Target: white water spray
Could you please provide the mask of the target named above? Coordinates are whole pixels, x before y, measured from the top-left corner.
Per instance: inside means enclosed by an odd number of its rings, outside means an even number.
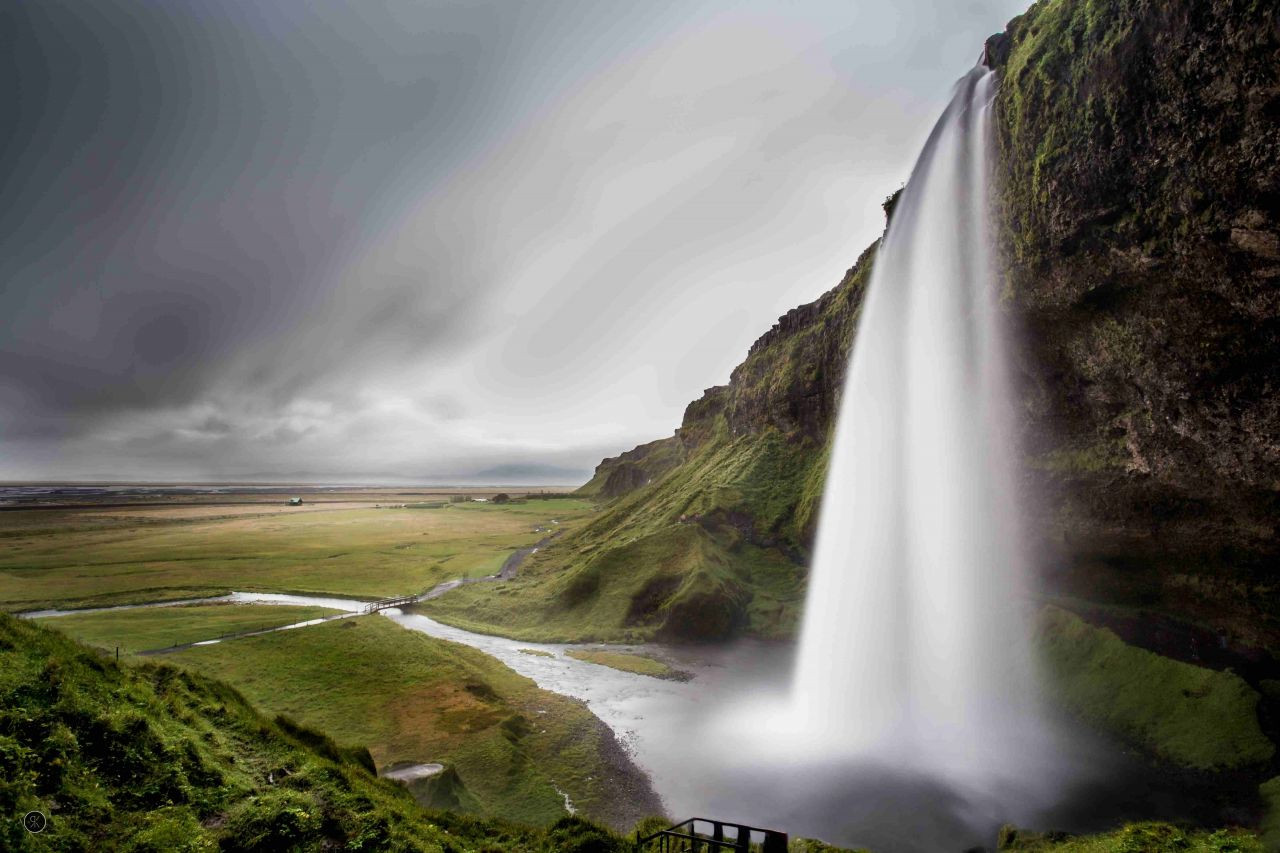
[[[953,99],[933,130],[892,215],[865,297],[842,399],[816,544],[794,687],[797,722],[822,749],[881,757],[896,764],[977,782],[1023,763],[1017,753],[1033,690],[1021,604],[1024,557],[1009,468],[1016,453],[1011,431],[988,217],[989,112],[995,88],[993,73],[977,67],[958,83]]]

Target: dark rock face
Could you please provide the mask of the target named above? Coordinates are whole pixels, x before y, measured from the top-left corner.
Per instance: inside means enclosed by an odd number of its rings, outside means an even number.
[[[1272,576],[1280,555],[1274,536],[1280,512],[1280,226],[1280,7],[1244,0],[1180,0],[1158,3],[1115,0],[1106,4],[1042,3],[1009,24],[997,112],[1007,296],[1024,332],[1022,359],[1029,442],[1044,481],[1060,584],[1073,594],[1166,610],[1225,629],[1241,642],[1273,644],[1278,638]]]
[[[594,494],[606,499],[615,498],[640,488],[660,477],[684,460],[684,449],[677,436],[646,443],[616,456],[605,459],[597,466],[592,480],[581,490],[585,493]]]
[[[1003,66],[1007,61],[1011,45],[1011,40],[1007,33],[1000,33],[990,36],[985,43],[980,65],[993,69]]]
[[[1280,8],[1271,0],[1043,0],[987,42],[983,60],[1002,75],[996,106],[1000,230],[1006,264],[1004,302],[1019,333],[1018,369],[1028,460],[1027,488],[1038,497],[1053,592],[1159,612],[1206,626],[1235,645],[1280,646],[1280,599],[1272,579],[1280,557],[1280,246]],[[753,346],[729,383],[690,405],[676,436],[631,451],[668,443],[660,466],[638,462],[652,481],[674,469],[723,424],[734,438],[780,434],[816,467],[835,418],[858,311],[874,252],[869,248],[840,285],[815,302],[789,312]],[[813,531],[812,516],[800,524],[794,555],[801,560]],[[619,483],[637,487],[638,475],[618,473]],[[788,497],[796,514],[812,497]]]
[[[630,462],[623,461],[614,465],[608,472],[600,494],[603,498],[613,498],[634,490],[643,486],[650,482],[650,476],[641,466]]]

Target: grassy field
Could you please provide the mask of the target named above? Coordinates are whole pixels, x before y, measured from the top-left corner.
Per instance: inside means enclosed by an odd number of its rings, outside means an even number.
[[[305,606],[269,606],[219,603],[79,614],[44,619],[39,622],[89,645],[112,651],[118,646],[122,654],[158,649],[216,638],[225,635],[271,628],[319,618],[339,612],[328,608]]]
[[[156,508],[11,511],[0,514],[0,610],[17,611],[57,606],[88,606],[195,597],[237,590],[306,593],[368,598],[420,592],[443,580],[494,573],[513,550],[533,544],[545,535],[537,527],[567,528],[591,513],[594,505],[585,500],[555,499],[503,505],[464,503],[433,509],[347,507],[291,513],[272,508],[261,515],[191,516],[192,505]]]
[[[623,827],[657,808],[642,778],[621,757],[606,728],[581,703],[542,690],[493,659],[470,648],[411,632],[380,616],[366,616],[165,654],[163,659],[228,682],[259,707],[328,733],[340,742],[367,745],[379,769],[405,763],[443,762],[455,769],[466,791],[463,804],[479,813],[544,824],[566,814],[562,790],[582,813]]]

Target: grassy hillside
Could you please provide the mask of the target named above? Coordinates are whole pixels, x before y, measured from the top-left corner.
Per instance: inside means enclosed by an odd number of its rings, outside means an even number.
[[[0,614],[0,804],[8,818],[0,823],[0,847],[7,850],[272,851],[323,849],[455,851],[630,851],[630,843],[574,817],[546,829],[422,810],[403,787],[373,777],[368,753],[360,748],[341,748],[328,738],[283,719],[264,717],[224,683],[161,664],[119,665],[53,631]],[[28,834],[13,816],[40,809],[49,817],[49,827],[40,835]]]
[[[786,635],[793,630],[802,596],[799,566],[788,556],[796,519],[785,495],[821,458],[812,445],[788,442],[780,436],[761,442],[730,438],[722,422],[711,437],[693,452],[690,459],[651,485],[617,499],[604,513],[529,559],[514,582],[482,589],[476,584],[419,606],[424,612],[451,624],[536,640],[642,640],[654,637],[716,639],[741,631],[768,636]]]
[[[622,829],[661,808],[641,773],[628,761],[609,730],[581,703],[542,689],[494,659],[471,648],[410,631],[381,616],[371,615],[185,650],[164,658],[231,684],[263,711],[283,714],[343,741],[367,746],[378,768],[424,763],[445,763],[454,769],[464,791],[458,805],[476,813],[545,825],[564,815],[566,793],[579,812]]]

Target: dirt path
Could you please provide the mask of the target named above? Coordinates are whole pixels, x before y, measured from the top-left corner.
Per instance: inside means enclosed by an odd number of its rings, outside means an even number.
[[[454,589],[471,583],[505,581],[515,578],[524,560],[559,536],[564,531],[557,531],[529,547],[518,549],[508,556],[497,573],[477,578],[459,578],[441,583],[419,596],[417,601],[425,601],[437,598]]]

